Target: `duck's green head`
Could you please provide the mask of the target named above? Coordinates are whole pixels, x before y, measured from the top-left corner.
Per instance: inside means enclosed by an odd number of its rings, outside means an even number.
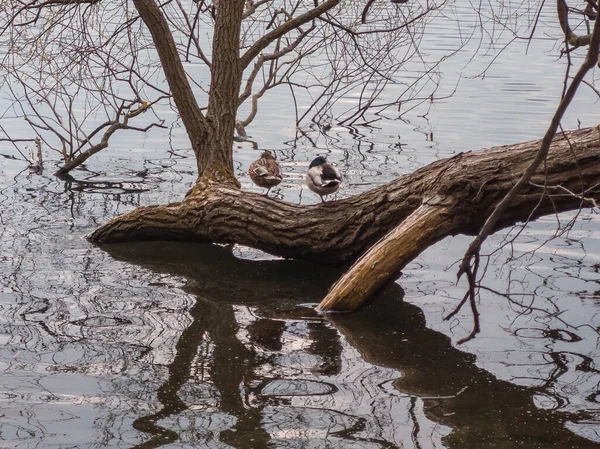
[[[327,163],[326,158],[322,156],[318,156],[312,161],[309,167],[309,169],[310,169],[316,166],[322,165]]]

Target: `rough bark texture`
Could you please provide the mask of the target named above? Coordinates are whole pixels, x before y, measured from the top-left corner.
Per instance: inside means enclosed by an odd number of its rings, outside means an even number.
[[[162,12],[154,0],[133,0],[134,5],[151,34],[165,74],[171,92],[197,158],[199,170],[203,170],[206,163],[206,152],[202,151],[203,144],[206,140],[206,133],[207,125],[206,120],[197,103],[176,48],[175,42]]]
[[[215,182],[239,187],[233,171],[232,149],[235,116],[242,75],[239,54],[239,35],[244,5],[244,0],[232,0],[220,3],[217,9],[213,46],[214,59],[211,68],[211,86],[207,114],[206,118],[201,112],[190,85],[167,22],[161,10],[154,0],[134,0],[134,4],[151,34],[172,95],[188,135],[197,160],[199,179],[205,183]]]
[[[144,240],[207,240],[215,242],[244,244],[284,257],[318,260],[327,263],[352,262],[391,230],[399,225],[428,199],[452,204],[450,223],[446,224],[444,235],[476,233],[495,205],[515,183],[536,153],[540,140],[462,154],[435,162],[388,184],[359,195],[338,201],[309,206],[286,203],[225,185],[197,183],[182,202],[166,205],[141,207],[112,220],[91,234],[89,240],[99,243]],[[567,193],[563,188],[576,193],[585,192],[586,197],[599,199],[600,159],[600,130],[595,127],[561,134],[554,141],[546,163],[531,182],[562,187],[545,189],[530,185],[517,197],[499,224],[498,228],[549,213],[591,205],[585,201]]]
[[[245,1],[240,0],[219,1],[217,8],[213,39],[213,52],[214,56],[211,68],[211,79],[208,104],[207,117],[209,123],[206,147],[210,159],[199,175],[204,178],[222,180],[227,179],[235,181],[233,166],[232,152],[236,113],[241,82],[242,74],[239,55],[240,29]]]
[[[401,269],[425,249],[453,231],[452,203],[447,204],[439,203],[434,199],[427,201],[398,226],[378,242],[361,257],[333,286],[327,295],[318,306],[318,311],[353,311],[358,309],[378,291],[390,282],[396,279]]]

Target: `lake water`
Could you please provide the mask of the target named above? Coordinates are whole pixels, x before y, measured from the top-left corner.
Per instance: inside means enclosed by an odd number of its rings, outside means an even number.
[[[527,226],[512,245],[501,246],[518,228],[494,235],[483,250],[492,253],[484,284],[503,293],[509,286],[515,302],[487,292],[481,294],[482,333],[474,340],[456,347],[455,342],[470,332],[471,318],[467,312],[446,323],[443,318],[464,294],[465,285],[455,283],[456,264],[470,241],[466,236],[450,237],[430,248],[404,270],[402,277],[365,310],[353,314],[322,317],[312,311],[342,271],[301,262],[276,259],[249,248],[177,243],[130,243],[98,249],[82,237],[107,220],[136,206],[181,200],[195,177],[193,157],[180,124],[167,131],[119,134],[114,146],[94,157],[67,182],[53,177],[50,159],[42,173],[32,173],[21,159],[0,158],[0,447],[13,448],[395,448],[600,448],[600,220],[593,209],[542,218]],[[535,42],[517,41],[500,53],[511,37],[505,30],[491,48],[477,35],[479,17],[468,4],[459,2],[433,21],[421,46],[423,58],[432,60],[466,46],[442,64],[436,97],[400,118],[388,117],[370,128],[334,126],[324,134],[314,131],[298,138],[287,92],[276,92],[262,102],[259,117],[247,130],[260,149],[273,149],[281,162],[286,178],[271,194],[282,200],[307,205],[319,200],[303,183],[303,174],[314,155],[324,154],[337,163],[346,180],[337,197],[354,195],[439,159],[464,151],[541,138],[560,97],[566,60],[558,58],[557,31],[552,4],[545,6]],[[565,129],[598,124],[600,116],[595,93],[584,86],[563,124]],[[257,191],[245,173],[258,152],[249,141],[235,144],[235,168],[244,189]],[[0,155],[19,157],[14,148],[0,142]],[[575,219],[568,232],[556,233]],[[494,60],[484,77],[476,77]],[[475,32],[470,42],[460,38]],[[536,307],[526,310],[518,302]]]

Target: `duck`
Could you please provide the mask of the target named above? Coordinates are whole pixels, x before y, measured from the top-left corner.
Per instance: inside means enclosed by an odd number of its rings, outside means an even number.
[[[325,202],[323,196],[325,196],[336,192],[339,188],[342,181],[342,177],[337,167],[328,163],[325,157],[319,156],[313,160],[309,166],[309,169],[306,175],[306,182],[310,190],[316,193],[321,197],[321,201]]]
[[[283,176],[280,167],[273,154],[269,151],[265,149],[262,153],[260,158],[250,164],[248,173],[252,181],[259,187],[267,188],[266,197],[268,195],[271,188],[281,183]]]

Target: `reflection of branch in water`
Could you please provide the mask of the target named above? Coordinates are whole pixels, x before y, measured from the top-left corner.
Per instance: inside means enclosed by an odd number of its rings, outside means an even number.
[[[547,364],[553,367],[546,378],[527,378],[515,377],[516,381],[524,380],[531,382],[532,379],[540,383],[540,385],[532,388],[539,394],[548,398],[551,398],[553,402],[552,409],[565,409],[571,402],[570,391],[574,386],[571,379],[568,378],[569,375],[576,375],[579,381],[587,374],[600,374],[600,370],[595,367],[594,359],[588,356],[574,352],[568,351],[563,351],[559,352],[553,351],[548,353],[549,360]],[[569,357],[573,360],[581,359],[574,368],[569,365]],[[586,401],[597,402],[593,399],[597,393],[595,392],[585,398]],[[570,335],[566,331],[561,330],[552,333]],[[544,330],[543,335],[549,332]],[[542,338],[551,338],[547,336]],[[546,408],[551,408],[546,405]]]
[[[537,298],[535,294],[521,293],[504,293],[478,283],[476,285],[479,289],[488,291],[498,296],[505,298],[511,304],[517,306],[520,310],[518,311],[519,315],[512,321],[514,322],[519,316],[536,312],[543,316],[550,318],[562,324],[567,328],[578,330],[585,328],[591,329],[600,335],[600,329],[589,324],[573,325],[560,316],[566,311],[558,307],[558,304],[552,304],[554,309],[553,312],[543,307],[539,307],[532,305]],[[564,333],[570,336],[573,341],[581,338],[572,332],[565,330],[544,330],[544,337],[554,340],[561,339],[559,334]],[[518,297],[525,297],[530,298],[529,305],[517,300]],[[556,331],[559,333],[553,335]]]
[[[415,396],[411,396],[410,400],[409,415],[413,424],[413,427],[411,431],[411,439],[414,445],[415,449],[422,449],[418,439],[420,430],[420,425],[416,415],[415,410],[417,399]]]
[[[342,441],[351,441],[371,443],[376,443],[380,447],[386,449],[398,449],[398,446],[393,443],[380,438],[370,437],[358,437],[356,434],[363,432],[367,429],[367,420],[364,418],[358,418],[353,415],[347,415],[355,420],[354,424],[340,431],[331,432],[330,435],[336,436],[342,439]],[[341,413],[336,410],[337,415]]]
[[[368,415],[351,407],[344,396],[341,407],[333,394],[328,404],[324,394],[318,402],[313,394],[303,400],[297,395],[281,393],[289,383],[259,382],[263,380],[286,379],[286,363],[294,369],[352,381],[349,391],[360,401],[368,396],[363,384],[355,381],[360,376],[369,376],[360,368],[348,378],[340,359],[348,344],[355,347],[367,364],[393,368],[403,374],[392,384],[400,392],[417,398],[418,412],[408,418],[407,439],[420,437],[418,442],[425,446],[425,433],[431,421],[453,430],[443,441],[447,448],[474,449],[499,441],[510,441],[514,448],[540,449],[552,445],[556,448],[589,447],[589,441],[567,430],[566,423],[582,423],[583,414],[540,409],[533,402],[538,390],[499,380],[475,364],[475,357],[453,348],[448,338],[426,327],[422,313],[417,307],[397,300],[403,294],[397,284],[391,285],[374,304],[360,312],[348,315],[332,315],[326,319],[336,327],[331,328],[318,317],[299,314],[299,303],[315,303],[337,273],[323,269],[316,274],[313,266],[287,261],[258,261],[239,260],[223,248],[207,245],[145,243],[105,247],[113,256],[155,270],[185,277],[188,282],[186,290],[200,298],[192,313],[197,332],[210,336],[211,355],[196,355],[206,359],[211,382],[216,389],[217,413],[226,413],[233,423],[209,431],[224,443],[237,448],[267,447],[285,439],[311,438],[321,431],[355,445],[395,447],[395,439],[377,435],[378,441],[359,440],[373,436],[371,424],[371,419],[379,420],[374,427],[382,433],[388,430],[381,422],[388,417],[370,401]],[[243,333],[234,310],[245,306],[252,308],[250,324]],[[167,392],[175,399],[184,379]],[[160,429],[153,427],[155,447],[161,438]],[[288,351],[293,357],[278,358],[272,353]],[[155,426],[159,418],[155,415],[145,419]],[[314,361],[318,358],[325,361],[314,371]],[[269,393],[265,386],[283,388]],[[351,420],[334,420],[338,417],[352,416]],[[360,419],[368,421],[362,432]],[[400,420],[395,414],[390,421],[396,423]],[[301,321],[302,325],[295,327],[288,324]],[[184,359],[178,350],[176,361]],[[189,374],[189,367],[178,370]],[[191,354],[197,351],[198,339]]]
[[[322,270],[316,274],[312,265],[286,261],[250,261],[237,259],[225,249],[211,245],[189,245],[147,243],[131,245],[119,245],[108,248],[114,256],[141,264],[148,268],[185,276],[188,280],[186,291],[197,296],[198,302],[192,312],[196,334],[187,329],[185,333],[197,338],[202,331],[212,348],[208,357],[198,353],[195,358],[207,357],[208,380],[216,388],[217,410],[235,418],[234,424],[212,432],[221,442],[237,448],[259,447],[266,447],[272,444],[272,430],[280,432],[279,423],[288,430],[289,421],[280,422],[280,416],[295,416],[295,407],[288,408],[293,397],[298,398],[296,389],[289,397],[280,391],[270,393],[265,389],[289,378],[280,371],[290,359],[278,363],[273,353],[291,350],[295,357],[305,358],[299,364],[318,376],[338,376],[342,370],[342,345],[337,330],[321,317],[316,316],[312,307],[298,307],[298,301],[316,303],[338,273],[334,270]],[[176,407],[168,407],[163,403],[169,398],[160,395],[163,411],[137,420],[135,428],[151,433],[154,438],[143,447],[151,449],[179,437],[157,425],[159,419],[178,413]],[[239,324],[230,301],[239,304],[252,303],[252,315],[257,318],[246,327],[245,340],[239,338]],[[310,342],[301,352],[288,348],[290,335],[286,323],[302,321],[301,332],[298,337]],[[364,440],[355,426],[344,430],[339,436],[349,441],[367,441],[383,447],[397,447],[384,439]],[[318,419],[318,413],[305,406],[318,396],[324,397],[337,389],[333,386],[321,396],[322,390],[311,389],[312,383],[306,391],[306,402],[302,408],[302,415]],[[170,378],[160,390],[170,387],[171,401],[178,401],[177,390],[183,385]],[[180,352],[180,342],[176,359],[169,368],[169,372],[189,372],[189,366],[174,367],[185,359]],[[272,374],[259,374],[270,367],[276,368]],[[292,380],[297,380],[297,365],[294,364]],[[198,350],[187,347],[189,358]],[[335,409],[334,415],[345,415],[344,411]],[[297,281],[311,276],[311,283]],[[358,418],[352,414],[352,421],[369,418]],[[187,339],[182,334],[180,341]],[[195,346],[202,342],[197,340]]]
[[[154,435],[153,439],[135,446],[131,449],[152,449],[160,447],[177,440],[179,436],[176,432],[162,427],[156,424],[156,421],[177,412],[170,412],[163,416],[163,411],[156,414],[140,418],[133,422],[133,427],[137,430]]]
[[[445,447],[465,449],[489,447],[500,441],[511,441],[512,447],[543,448],[551,446],[556,448],[589,447],[598,446],[568,430],[567,424],[583,422],[588,415],[580,412],[574,413],[537,408],[533,399],[537,393],[549,394],[547,390],[526,387],[500,380],[477,366],[474,357],[452,347],[448,338],[425,327],[422,313],[414,313],[415,306],[396,301],[393,295],[384,295],[368,308],[357,313],[345,315],[332,315],[328,318],[352,346],[359,350],[365,359],[373,364],[397,369],[404,374],[394,382],[395,388],[403,393],[420,398],[423,404],[423,414],[429,419],[454,429],[444,440]]]
[[[65,191],[98,192],[109,191],[109,193],[116,191],[123,194],[132,193],[142,193],[151,189],[147,187],[142,187],[141,182],[131,181],[110,181],[106,180],[98,181],[94,181],[89,178],[86,180],[80,180],[75,178],[69,174],[65,174],[56,177],[65,182]]]
[[[223,411],[236,417],[235,426],[220,433],[220,440],[225,443],[236,448],[247,448],[250,440],[253,447],[267,447],[271,436],[263,429],[262,416],[263,406],[257,407],[249,406],[243,392],[248,389],[246,383],[253,379],[253,370],[260,362],[257,358],[255,352],[244,345],[237,336],[239,327],[232,306],[225,304],[217,304],[206,302],[201,313],[210,316],[211,327],[209,331],[214,347],[214,353],[210,371],[212,380],[220,395],[219,407]]]
[[[309,335],[311,343],[307,351],[319,357],[321,361],[320,366],[313,371],[317,372],[321,375],[332,376],[339,374],[342,370],[342,359],[341,355],[343,350],[338,331],[326,321],[308,323]]]
[[[158,389],[157,396],[163,408],[157,413],[136,419],[133,423],[134,429],[153,435],[152,439],[133,448],[138,449],[147,449],[156,448],[177,440],[179,436],[176,432],[157,425],[157,421],[179,413],[187,408],[186,404],[179,398],[178,392],[190,377],[192,363],[197,354],[198,348],[203,339],[208,323],[204,320],[199,320],[200,313],[196,313],[200,302],[196,302],[190,311],[194,317],[191,325],[182,332],[175,349],[176,353],[173,361],[169,366],[168,371],[169,375],[166,382]]]
[[[252,351],[248,350],[237,338],[238,326],[232,306],[228,304],[219,304],[199,299],[190,312],[193,318],[191,325],[183,331],[176,345],[176,354],[168,369],[169,375],[165,383],[158,389],[157,396],[163,408],[159,412],[139,418],[132,423],[135,429],[153,435],[152,439],[134,447],[137,449],[154,449],[179,439],[180,435],[176,432],[158,425],[158,421],[180,413],[189,408],[180,398],[177,392],[188,382],[194,382],[192,371],[197,357],[210,357],[209,364],[210,377],[219,394],[219,409],[235,417],[236,422],[233,428],[221,431],[220,436],[221,440],[231,446],[238,448],[246,448],[249,440],[261,447],[265,447],[271,438],[261,425],[263,407],[247,407],[241,386],[248,380],[252,380],[252,372],[257,362]],[[198,354],[198,349],[206,336],[210,336],[213,352],[209,355]]]

